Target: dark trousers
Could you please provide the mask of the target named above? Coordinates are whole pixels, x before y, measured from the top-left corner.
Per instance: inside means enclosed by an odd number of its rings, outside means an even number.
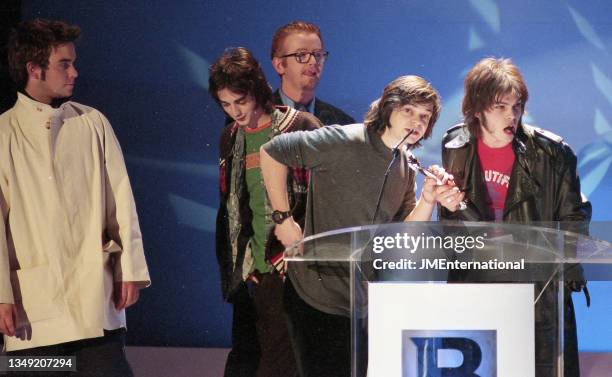
[[[299,297],[289,279],[285,281],[284,296],[284,305],[288,315],[290,332],[295,352],[300,377],[350,377],[351,373],[350,318],[342,316],[324,313],[310,306]]]
[[[251,377],[255,376],[259,362],[260,349],[257,337],[255,307],[250,296],[247,284],[243,282],[235,291],[231,297],[232,309],[232,347],[227,357],[225,366],[224,377]]]
[[[6,375],[10,376],[31,377],[66,377],[70,376],[87,377],[133,377],[133,373],[126,357],[125,350],[125,328],[111,331],[104,331],[104,336],[48,346],[39,347],[16,351],[7,352],[7,356],[75,356],[77,372],[11,372]]]
[[[559,288],[558,282],[553,282],[546,289],[535,306],[535,344],[536,352],[535,356],[536,364],[536,377],[549,377],[558,375],[557,360],[557,348],[553,340],[557,338],[558,332],[558,327],[557,318],[559,314],[557,308],[557,296]],[[564,377],[579,377],[580,375],[577,333],[573,302],[570,291],[566,290],[564,312]],[[544,282],[535,282],[536,293],[539,293],[544,287]]]
[[[226,362],[225,371],[225,377],[293,377],[297,375],[297,369],[287,327],[287,320],[282,305],[282,280],[278,274],[260,274],[258,283],[242,284],[232,297],[233,308],[232,335],[232,348]]]

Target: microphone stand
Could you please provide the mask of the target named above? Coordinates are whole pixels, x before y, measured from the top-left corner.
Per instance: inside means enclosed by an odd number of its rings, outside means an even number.
[[[393,157],[386,170],[377,200],[375,211],[372,220],[372,224],[375,224],[376,218],[378,214],[382,198],[386,184],[388,176],[393,165],[400,153],[400,147],[405,141],[415,130],[410,130],[402,139],[392,150]]]

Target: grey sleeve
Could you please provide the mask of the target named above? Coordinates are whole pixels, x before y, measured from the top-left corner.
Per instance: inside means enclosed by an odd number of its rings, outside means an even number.
[[[339,126],[330,126],[311,131],[299,131],[282,134],[277,136],[262,147],[275,160],[285,165],[292,167],[298,167],[312,169],[334,158],[334,150],[344,138],[344,133],[339,128]]]
[[[407,179],[405,194],[400,208],[394,218],[394,221],[403,221],[412,211],[416,205],[416,194],[417,190],[416,173],[410,169]]]

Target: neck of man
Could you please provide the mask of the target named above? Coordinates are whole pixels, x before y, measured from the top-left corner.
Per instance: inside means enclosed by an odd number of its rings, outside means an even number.
[[[505,147],[509,144],[512,143],[512,140],[508,141],[506,140],[502,140],[486,133],[489,131],[483,131],[480,138],[482,141],[487,147],[497,149]]]
[[[70,99],[68,98],[53,98],[46,96],[36,89],[37,88],[33,85],[28,84],[23,90],[23,94],[36,101],[49,105],[54,108],[57,108]]]
[[[260,114],[251,124],[247,125],[247,128],[249,128],[253,129],[261,127],[266,124],[270,123],[272,119],[270,114],[265,113],[261,108],[257,108],[257,113]]]
[[[385,146],[386,146],[390,149],[394,149],[398,144],[401,140],[401,138],[397,139],[392,136],[390,131],[388,127],[385,127],[385,129],[381,135],[381,139]],[[407,144],[405,140],[403,144]]]
[[[24,89],[25,94],[31,98],[39,102],[49,105],[53,102],[53,98],[46,96],[38,90],[37,89],[35,85],[31,85],[29,82]]]
[[[289,98],[296,103],[299,103],[305,105],[309,104],[313,99],[315,95],[315,90],[313,89],[294,88],[288,85],[283,81],[281,84],[281,88],[284,94]]]

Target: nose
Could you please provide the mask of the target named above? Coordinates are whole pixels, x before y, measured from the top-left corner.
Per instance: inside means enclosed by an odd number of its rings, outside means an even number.
[[[240,109],[237,105],[233,104],[232,106],[231,104],[230,110],[233,116],[237,118],[238,117],[242,114],[240,114]]]
[[[424,128],[426,128],[428,124],[428,122],[427,121],[417,114],[414,114],[412,122],[416,129],[417,128],[422,132]]]
[[[509,110],[507,117],[510,120],[515,121],[520,117],[521,109],[517,107],[514,107]]]
[[[73,78],[73,79],[78,77],[78,72],[75,66],[71,66],[69,74],[70,74],[71,78]]]

